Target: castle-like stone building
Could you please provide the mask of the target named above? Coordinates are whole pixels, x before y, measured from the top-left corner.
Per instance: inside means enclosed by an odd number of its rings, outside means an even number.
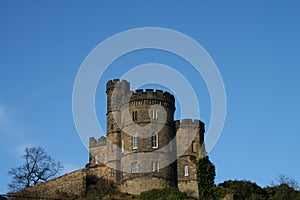
[[[199,197],[198,189],[196,159],[205,154],[204,139],[204,124],[200,120],[184,119],[177,121],[174,120],[175,105],[175,98],[170,93],[151,89],[131,91],[129,81],[115,79],[108,82],[106,86],[107,100],[107,136],[103,136],[98,139],[92,138],[89,139],[89,162],[86,167],[51,180],[31,187],[26,188],[20,192],[10,195],[8,199],[26,199],[30,198],[35,199],[96,199],[94,198],[89,198],[89,193],[92,177],[98,180],[105,180],[117,187],[118,191],[138,196],[141,192],[156,188],[163,188],[168,185],[175,186],[181,191],[187,192],[190,196]]]
[[[156,188],[161,188],[170,185],[177,187],[181,191],[187,192],[193,196],[198,196],[198,189],[196,163],[196,159],[204,153],[204,124],[200,120],[184,119],[177,121],[174,120],[175,105],[175,98],[170,93],[151,89],[130,91],[130,83],[125,80],[116,79],[108,81],[106,86],[107,102],[107,137],[102,136],[98,139],[90,138],[89,144],[90,152],[90,159],[88,167],[92,173],[99,177],[104,177],[114,182],[121,191],[132,194],[139,194],[144,191]]]

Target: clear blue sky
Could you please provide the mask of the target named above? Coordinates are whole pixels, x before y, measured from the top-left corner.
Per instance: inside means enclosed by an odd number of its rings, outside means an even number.
[[[300,147],[299,143],[300,139],[300,95],[299,91],[300,81],[300,22],[299,1],[188,1],[184,3],[173,1],[154,1],[6,1],[0,1],[0,154],[1,158],[0,175],[0,193],[7,193],[7,184],[10,179],[7,175],[8,170],[21,164],[20,156],[26,146],[43,146],[50,155],[64,163],[66,172],[84,167],[88,160],[88,152],[81,142],[76,131],[72,115],[72,90],[76,74],[82,62],[90,51],[103,40],[122,31],[138,27],[153,26],[169,28],[179,31],[195,39],[207,50],[218,66],[225,84],[227,95],[227,117],[221,137],[210,155],[217,168],[217,183],[230,179],[245,179],[253,181],[262,186],[268,185],[278,174],[286,174],[300,180]],[[172,58],[168,64],[169,56],[149,51],[119,59],[100,82],[97,94],[97,114],[101,123],[105,124],[105,96],[104,83],[109,79],[116,78],[122,71],[115,66],[133,66],[151,61],[159,62],[171,65],[178,65],[182,61]],[[208,98],[204,96],[203,112],[200,118],[208,124],[210,118],[209,103],[205,103]],[[192,80],[196,85],[198,80]]]

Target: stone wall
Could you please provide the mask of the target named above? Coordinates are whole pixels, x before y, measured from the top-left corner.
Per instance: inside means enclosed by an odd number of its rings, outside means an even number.
[[[189,181],[179,181],[178,183],[178,187],[179,191],[183,192],[187,192],[188,195],[194,197],[198,198],[199,197],[198,186],[198,182],[193,180]]]
[[[152,189],[156,189],[163,188],[167,186],[169,182],[165,180],[159,178],[151,177],[142,177],[144,178],[139,177],[139,178],[128,180],[124,183],[121,186],[121,192],[136,195],[140,195],[141,192],[147,191]]]
[[[46,199],[65,199],[81,197],[86,193],[86,172],[84,168],[79,170],[75,171],[59,177],[36,185],[33,187],[29,187],[20,192],[10,195],[8,199],[12,200],[15,199],[26,199],[30,198],[37,199],[41,198]]]

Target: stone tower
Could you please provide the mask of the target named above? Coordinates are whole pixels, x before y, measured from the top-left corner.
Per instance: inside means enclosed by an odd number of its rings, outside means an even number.
[[[120,170],[121,172],[121,150],[120,152],[121,144],[121,137],[120,116],[121,118],[120,108],[122,105],[122,98],[126,96],[129,92],[130,85],[126,80],[120,81],[119,79],[115,79],[112,81],[108,81],[106,86],[107,102],[107,161],[107,165],[110,169],[108,175],[109,179],[113,181],[118,184],[120,181],[121,175]]]
[[[197,179],[196,160],[204,151],[204,123],[199,120],[185,119],[181,121],[174,121],[175,103],[175,99],[172,94],[158,90],[149,89],[143,90],[130,91],[130,83],[124,80],[115,79],[108,81],[106,86],[107,102],[107,137],[102,136],[98,141],[94,138],[90,138],[90,162],[88,166],[91,173],[100,177],[104,177],[114,182],[122,192],[133,194],[139,194],[144,191],[156,188],[162,188],[168,185],[177,186],[179,190],[187,192],[193,196],[198,197],[198,188]]]
[[[204,123],[199,120],[184,119],[180,122],[181,121],[175,121],[176,127],[176,131],[177,139],[176,143],[178,160],[177,158],[177,171],[178,189],[194,196],[198,196],[198,190],[195,190],[195,188],[198,188],[197,175],[197,166],[195,161],[199,158],[205,154],[204,139]]]
[[[127,97],[127,101],[121,107],[122,135],[121,134],[122,153],[122,169],[123,173],[122,186],[122,191],[128,192],[133,194],[159,187],[163,187],[169,184],[176,185],[173,174],[176,170],[174,165],[169,165],[170,154],[177,152],[173,146],[173,153],[172,148],[168,148],[168,144],[175,135],[175,129],[173,116],[175,111],[175,101],[174,96],[169,93],[158,90],[147,89],[146,91],[140,90],[133,92]]]

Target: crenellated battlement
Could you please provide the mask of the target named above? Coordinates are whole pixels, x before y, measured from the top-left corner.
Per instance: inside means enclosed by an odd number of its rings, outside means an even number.
[[[89,140],[89,146],[91,149],[91,147],[106,146],[107,142],[107,138],[103,136],[102,135],[99,139],[95,139],[95,137],[90,137]]]
[[[107,91],[112,90],[116,88],[122,88],[125,90],[123,91],[129,92],[130,90],[130,83],[128,81],[124,80],[116,79],[112,79],[114,80],[109,80],[106,85],[106,89]]]
[[[199,128],[204,129],[204,123],[201,121],[197,119],[185,118],[187,119],[177,120],[175,121],[175,125],[176,129],[183,128]]]
[[[139,89],[132,92],[130,94],[130,102],[144,100],[148,102],[149,100],[149,104],[155,104],[159,103],[156,101],[160,101],[171,104],[173,106],[175,106],[175,99],[173,95],[166,91],[163,91],[158,89],[156,90],[150,89],[142,90],[144,89]],[[150,103],[152,102],[157,102],[155,103]]]

